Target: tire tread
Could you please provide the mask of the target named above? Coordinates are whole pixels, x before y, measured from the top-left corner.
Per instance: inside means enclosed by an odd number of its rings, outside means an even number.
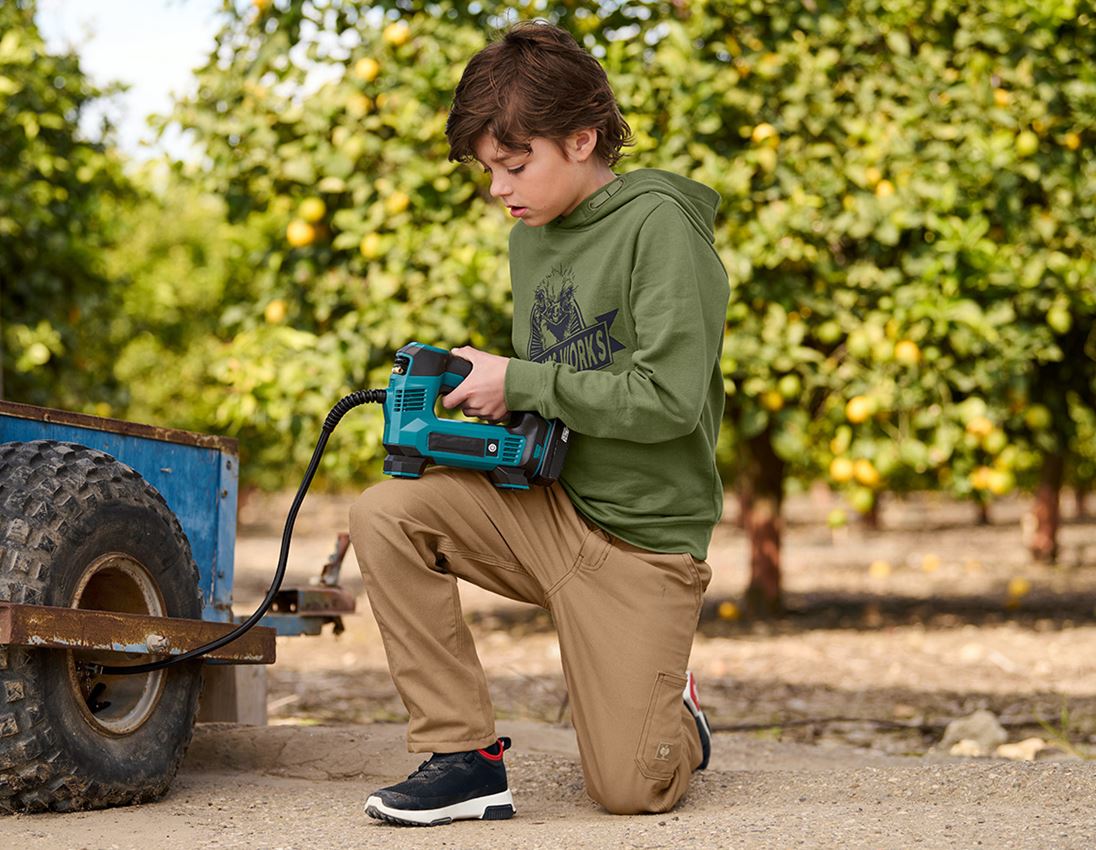
[[[103,452],[74,444],[44,440],[0,445],[0,601],[40,605],[47,597],[52,555],[62,544],[66,524],[87,509],[108,503],[151,509],[167,524],[190,572],[198,611],[202,607],[197,572],[186,535],[162,496],[136,471]],[[156,800],[167,791],[193,735],[193,721],[175,743],[168,773],[158,782],[135,784],[121,780],[105,783],[87,779],[62,747],[57,736],[65,731],[51,728],[32,660],[32,650],[14,646],[0,646],[0,701],[0,736],[0,814],[84,810]]]

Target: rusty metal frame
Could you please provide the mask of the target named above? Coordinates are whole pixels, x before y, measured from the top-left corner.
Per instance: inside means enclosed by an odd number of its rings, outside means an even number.
[[[320,617],[355,613],[356,601],[353,594],[340,587],[298,586],[280,589],[275,595],[270,611],[275,614],[289,613],[304,616]]]
[[[228,634],[235,626],[231,624],[199,620],[0,602],[0,645],[98,651],[159,656],[175,656]],[[256,626],[229,644],[202,657],[224,663],[251,664],[272,664],[276,658],[275,628]]]
[[[228,437],[202,434],[97,416],[0,400],[0,413],[18,418],[73,426],[125,436],[136,436],[168,442],[214,449],[239,457],[238,441]]]

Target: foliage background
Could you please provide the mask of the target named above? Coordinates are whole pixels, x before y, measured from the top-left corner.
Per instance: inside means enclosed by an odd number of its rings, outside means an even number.
[[[160,120],[189,129],[206,155],[197,166],[168,162],[126,171],[109,138],[81,139],[78,112],[96,96],[73,56],[47,56],[33,23],[34,3],[20,0],[0,7],[0,255],[3,290],[3,394],[11,398],[239,437],[245,482],[270,489],[296,483],[326,411],[344,392],[384,384],[393,351],[411,339],[510,353],[506,237],[510,224],[477,171],[448,161],[443,128],[452,91],[468,58],[509,21],[540,16],[566,27],[603,62],[638,141],[619,168],[664,167],[716,187],[723,197],[716,242],[733,284],[723,364],[729,401],[720,458],[728,485],[759,480],[759,464],[795,487],[819,478],[844,491],[852,508],[868,512],[880,491],[931,488],[985,501],[1037,483],[1049,457],[1064,458],[1072,481],[1090,487],[1096,473],[1093,414],[1096,405],[1096,70],[1096,21],[1086,5],[1064,0],[915,0],[542,3],[456,4],[323,0],[225,1],[216,48],[197,74],[197,95]],[[322,468],[328,486],[359,485],[380,473],[380,412],[366,408],[345,419]]]

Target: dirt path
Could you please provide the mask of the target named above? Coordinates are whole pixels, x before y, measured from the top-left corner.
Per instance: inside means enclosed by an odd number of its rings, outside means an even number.
[[[823,523],[830,504],[816,493],[789,500],[784,562],[789,614],[773,622],[751,623],[733,615],[746,579],[746,543],[729,519],[717,529],[709,559],[715,572],[690,664],[700,677],[703,702],[717,730],[712,767],[698,777],[683,805],[669,815],[620,818],[602,814],[584,795],[554,633],[545,612],[462,586],[462,600],[490,681],[500,731],[516,740],[508,762],[519,815],[513,821],[407,831],[370,821],[360,810],[369,790],[404,776],[420,762],[403,745],[404,710],[396,694],[351,554],[342,582],[358,595],[359,613],[347,618],[345,634],[278,640],[278,662],[269,672],[270,727],[202,726],[170,796],[156,805],[80,815],[0,818],[0,846],[42,850],[151,848],[578,847],[1090,848],[1096,845],[1096,761],[1084,759],[1096,752],[1096,523],[1070,519],[1063,531],[1061,564],[1038,568],[1027,563],[1020,532],[1023,501],[994,506],[994,526],[976,527],[971,507],[928,498],[886,504],[880,534],[853,529],[836,537]],[[246,612],[263,593],[274,566],[288,496],[253,500],[243,507],[237,556],[237,611]],[[984,707],[996,713],[1013,742],[1036,735],[1053,745],[1035,762],[950,757],[934,750],[949,722]],[[303,583],[318,573],[344,523],[350,498],[317,496],[305,501],[293,547],[288,582]]]
[[[61,816],[21,816],[0,821],[0,844],[32,850],[91,848],[126,850],[214,848],[326,848],[584,848],[729,847],[940,848],[1090,848],[1096,844],[1096,817],[1090,804],[1096,791],[1096,766],[1080,762],[1028,764],[994,761],[893,757],[845,746],[822,747],[766,741],[744,735],[716,735],[712,768],[698,775],[683,804],[670,814],[629,817],[606,816],[585,797],[570,729],[513,721],[499,726],[523,745],[507,757],[518,816],[506,822],[456,824],[427,830],[393,827],[365,818],[361,808],[367,792],[412,770],[420,758],[402,752],[402,729],[394,724],[301,728],[201,727],[183,770],[166,800],[145,807]]]

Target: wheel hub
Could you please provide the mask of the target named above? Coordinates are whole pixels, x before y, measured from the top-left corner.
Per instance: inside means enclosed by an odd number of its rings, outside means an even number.
[[[99,672],[99,667],[118,663],[118,655],[97,651],[68,651],[69,678],[74,697],[86,721],[99,731],[118,736],[130,734],[142,726],[153,713],[164,689],[165,680],[164,671],[129,675],[107,675]],[[85,569],[73,593],[70,607],[83,609],[160,616],[166,616],[162,597],[147,569],[128,554],[108,553],[98,558]],[[142,653],[126,653],[130,659],[146,658]]]

